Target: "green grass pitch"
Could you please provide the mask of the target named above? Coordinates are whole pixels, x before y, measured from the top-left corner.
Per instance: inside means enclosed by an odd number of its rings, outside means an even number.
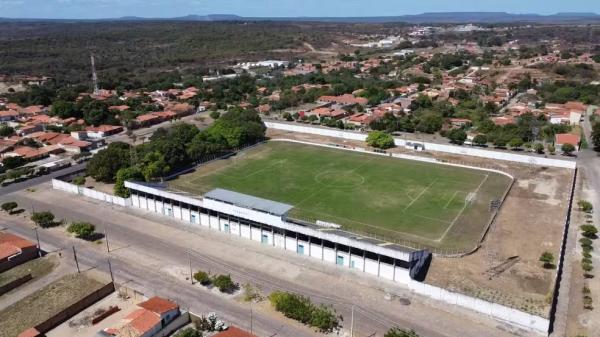
[[[510,178],[500,174],[485,171],[386,157],[378,155],[285,142],[270,142],[242,152],[228,159],[215,161],[201,167],[194,172],[179,177],[169,183],[171,188],[199,195],[218,187],[294,205],[289,217],[310,221],[320,220],[340,224],[346,230],[360,234],[371,235],[391,241],[407,240],[437,247],[452,248],[467,248],[475,244],[490,219],[489,201],[501,198],[511,182]]]

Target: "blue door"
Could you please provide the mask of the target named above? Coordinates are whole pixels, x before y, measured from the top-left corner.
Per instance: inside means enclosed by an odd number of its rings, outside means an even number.
[[[266,244],[270,243],[269,242],[268,235],[264,234],[261,237],[261,243]]]
[[[350,262],[350,267],[354,269],[355,267],[356,269],[355,265],[355,262],[356,261],[352,260]]]
[[[223,231],[227,233],[230,233],[230,225],[227,223],[226,222],[223,226]]]
[[[344,265],[344,258],[345,257],[341,256],[338,255],[336,259],[336,264],[339,265]]]
[[[195,214],[191,214],[190,217],[190,221],[192,224],[196,224],[198,223],[197,216]]]
[[[297,253],[303,255],[304,255],[304,245],[300,244],[298,244],[297,249]]]

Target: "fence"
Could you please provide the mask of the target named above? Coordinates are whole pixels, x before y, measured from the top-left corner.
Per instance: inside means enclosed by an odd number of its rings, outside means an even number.
[[[98,200],[111,204],[113,204],[124,207],[131,205],[131,198],[124,198],[105,193],[81,186],[76,185],[59,179],[60,178],[52,179],[52,184],[54,189],[61,190],[69,193],[81,195]]]
[[[577,166],[575,161],[564,160],[532,156],[501,151],[495,151],[470,147],[433,143],[417,140],[394,138],[395,145],[411,148],[415,145],[424,150],[434,151],[492,159],[517,162],[533,165],[574,169]],[[336,129],[313,126],[308,126],[285,123],[280,122],[266,121],[265,124],[268,128],[301,133],[313,134],[350,140],[365,141],[367,137],[365,133],[346,131]]]
[[[0,296],[22,285],[23,284],[28,282],[33,279],[32,275],[29,273],[8,283],[1,286],[0,287]]]
[[[115,290],[113,282],[108,284],[90,294],[47,320],[34,327],[37,331],[43,334],[58,326],[75,315],[108,295]]]
[[[494,318],[522,328],[544,334],[548,334],[549,324],[550,324],[548,319],[505,306],[446,290],[438,287],[415,281],[409,282],[409,289],[416,293],[436,300],[470,309],[480,313],[488,315]]]

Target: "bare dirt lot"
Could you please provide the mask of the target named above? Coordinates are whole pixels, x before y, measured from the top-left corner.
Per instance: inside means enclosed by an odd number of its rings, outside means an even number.
[[[515,176],[515,182],[480,248],[470,255],[459,258],[447,258],[436,256],[433,260],[426,281],[431,284],[512,307],[542,316],[547,316],[555,277],[556,270],[544,269],[538,260],[541,254],[546,251],[558,256],[573,174],[572,170],[564,169],[535,167],[511,162],[491,161],[480,158],[452,155],[434,152],[426,153],[409,152],[414,155],[427,156],[453,162],[498,169]],[[334,143],[366,147],[364,143],[320,136],[269,130],[268,135],[273,138],[287,138],[313,142]],[[393,152],[405,152],[406,150],[396,147]]]

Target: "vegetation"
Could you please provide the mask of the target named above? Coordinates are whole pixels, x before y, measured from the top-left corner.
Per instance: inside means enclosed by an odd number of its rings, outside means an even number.
[[[316,328],[322,332],[331,332],[339,326],[339,319],[333,310],[322,305],[314,305],[308,297],[280,291],[275,291],[268,297],[271,303],[276,310],[283,313],[286,317],[291,318],[305,324]]]
[[[174,334],[173,337],[203,337],[203,334],[199,331],[193,328],[189,327],[184,329],[183,329]]]
[[[13,214],[14,210],[18,208],[18,204],[15,202],[6,202],[1,205],[2,210],[10,214]]]
[[[597,237],[598,230],[597,229],[595,226],[589,224],[585,224],[580,226],[580,230],[582,231],[582,235],[588,238],[592,239]]]
[[[81,186],[85,184],[86,178],[85,176],[76,176],[72,181],[72,183],[76,185]]]
[[[384,334],[384,337],[419,337],[419,336],[415,331],[411,330],[407,330],[401,329],[396,327],[389,330]]]
[[[543,263],[543,267],[547,269],[554,269],[555,267],[554,261],[554,257],[552,253],[545,251],[547,252],[543,252],[539,259],[539,261]]]
[[[586,213],[591,213],[593,209],[593,207],[592,203],[586,200],[580,200],[577,202],[577,206],[578,204],[580,210]]]
[[[385,149],[389,148],[394,147],[394,140],[392,136],[385,132],[381,131],[373,131],[369,133],[369,134],[366,140],[367,144],[370,146],[381,149]]]
[[[447,136],[451,141],[453,143],[460,145],[462,145],[467,138],[467,135],[465,131],[461,129],[453,129],[448,132]],[[478,141],[482,142],[482,139],[478,139]],[[487,143],[487,138],[486,141]]]
[[[55,217],[54,214],[48,211],[44,211],[42,212],[34,212],[31,216],[31,220],[39,226],[43,228],[46,228],[51,227],[55,224],[54,221]]]
[[[576,150],[574,145],[570,144],[566,143],[568,144],[564,144],[561,146],[561,150],[564,154],[568,155],[572,155],[572,153]]]
[[[203,271],[199,271],[193,274],[194,281],[195,280],[201,284],[201,285],[206,286],[210,285],[212,282],[212,281],[209,274]]]
[[[67,232],[73,234],[78,238],[84,239],[88,239],[93,236],[93,235],[95,231],[95,226],[92,224],[85,222],[77,222],[79,223],[74,223],[70,224],[67,228]]]
[[[225,293],[231,293],[237,289],[238,285],[232,281],[230,275],[216,275],[212,280],[212,284],[218,288],[220,292]]]

